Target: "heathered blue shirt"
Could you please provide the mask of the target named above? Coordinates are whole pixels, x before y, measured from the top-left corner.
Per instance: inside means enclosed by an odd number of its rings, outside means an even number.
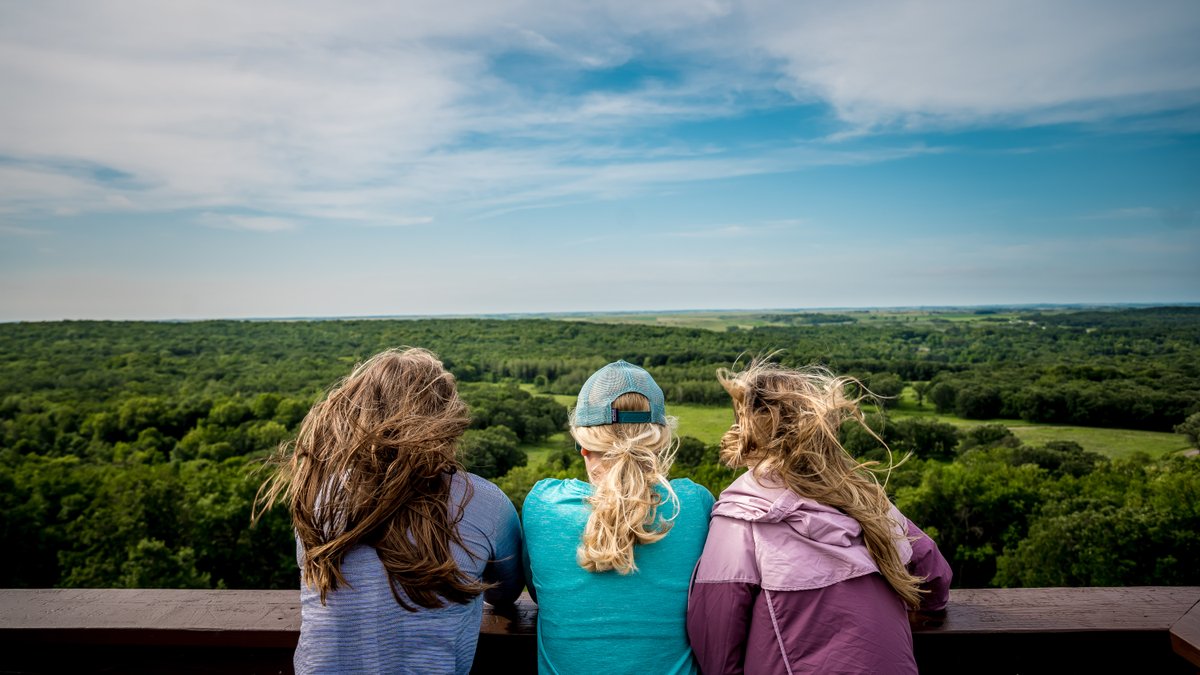
[[[456,515],[468,477],[474,493],[464,509],[458,531],[467,548],[453,546],[453,558],[468,577],[496,582],[500,585],[465,605],[447,603],[443,608],[406,611],[394,600],[385,570],[373,547],[359,546],[349,551],[340,568],[348,584],[326,595],[326,606],[321,605],[318,593],[301,582],[302,625],[294,660],[296,673],[411,673],[418,674],[469,673],[479,635],[484,600],[494,604],[512,602],[523,589],[520,522],[512,503],[496,486],[477,475],[455,473],[450,493],[451,515]],[[298,544],[297,561],[302,565],[303,551]]]
[[[578,565],[576,554],[591,509],[586,500],[592,493],[592,486],[584,481],[548,479],[538,482],[526,497],[522,512],[526,541],[527,578],[539,607],[538,622],[539,669],[540,673],[639,674],[698,673],[686,636],[685,621],[689,580],[704,546],[713,499],[707,489],[685,478],[670,481],[680,501],[680,511],[666,537],[652,544],[635,546],[634,560],[639,570],[623,576],[616,571],[588,572]]]

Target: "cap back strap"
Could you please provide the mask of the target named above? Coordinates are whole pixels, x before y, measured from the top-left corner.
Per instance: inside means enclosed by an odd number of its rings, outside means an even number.
[[[652,415],[651,411],[622,411],[611,409],[611,423],[615,424],[620,423],[648,423],[652,421]]]

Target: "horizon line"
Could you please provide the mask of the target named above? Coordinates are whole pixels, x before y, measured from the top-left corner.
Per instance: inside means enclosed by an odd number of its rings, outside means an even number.
[[[485,319],[543,318],[550,319],[561,317],[718,313],[752,313],[775,312],[802,314],[823,312],[924,311],[1031,309],[1072,309],[1200,307],[1200,301],[1178,302],[1041,302],[1019,303],[879,305],[850,306],[731,308],[704,308],[637,310],[591,310],[410,314],[370,314],[225,317],[138,319],[74,318],[44,319],[0,319],[0,323],[114,322],[131,323],[183,323],[213,321],[267,322],[272,321],[340,321],[363,320]]]

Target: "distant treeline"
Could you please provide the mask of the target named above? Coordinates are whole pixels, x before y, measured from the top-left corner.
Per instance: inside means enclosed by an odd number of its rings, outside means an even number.
[[[468,469],[497,481],[517,503],[534,480],[545,475],[577,475],[581,468],[573,452],[556,453],[543,465],[528,467],[522,447],[564,429],[567,409],[547,397],[532,395],[519,382],[545,393],[575,394],[591,371],[619,357],[646,366],[664,387],[669,401],[728,405],[714,370],[778,349],[784,364],[820,363],[858,377],[879,395],[896,396],[907,383],[940,410],[982,419],[998,416],[1167,431],[1193,414],[1190,430],[1200,426],[1200,307],[1137,310],[1033,313],[1015,320],[830,322],[727,332],[534,320],[471,320],[146,323],[142,322],[75,322],[0,324],[0,545],[0,586],[293,587],[297,581],[287,512],[276,508],[253,530],[248,520],[262,458],[292,437],[311,404],[356,362],[390,346],[422,346],[436,351],[459,378],[474,419],[461,446]],[[898,452],[916,456],[893,475],[889,487],[902,507],[939,533],[963,585],[1058,583],[1200,583],[1171,562],[1194,559],[1198,484],[1196,462],[1140,458],[1112,463],[1066,445],[1025,448],[1001,431],[969,438],[940,422],[876,418],[870,424]],[[716,449],[685,438],[677,470],[719,491],[735,473],[716,464]],[[1117,570],[1105,576],[1082,550],[1109,543],[1123,547]],[[879,444],[860,430],[846,429],[844,443],[857,457],[881,458]],[[1037,571],[1036,561],[1052,554],[1083,570],[1052,579]],[[1120,528],[1128,537],[1113,544],[1107,526]]]
[[[715,368],[778,349],[785,364],[819,363],[865,380],[893,374],[903,383],[929,382],[928,394],[939,410],[977,419],[1008,417],[1035,421],[1168,431],[1200,406],[1200,306],[1109,311],[1031,313],[1011,322],[984,320],[947,323],[886,321],[771,327],[726,332],[642,326],[573,323],[544,320],[472,320],[148,323],[84,322],[0,324],[0,419],[7,420],[69,404],[59,415],[84,416],[137,396],[162,397],[188,409],[178,423],[185,425],[211,401],[230,396],[246,401],[262,392],[300,400],[302,408],[357,361],[387,347],[410,344],[435,350],[462,382],[517,380],[551,393],[573,394],[594,369],[618,357],[651,369],[672,402],[723,404],[727,398],[714,377]]]

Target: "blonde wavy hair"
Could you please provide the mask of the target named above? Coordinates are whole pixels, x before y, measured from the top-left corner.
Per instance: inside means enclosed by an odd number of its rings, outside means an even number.
[[[577,553],[578,565],[591,572],[614,570],[623,575],[637,570],[634,555],[634,544],[651,544],[665,537],[680,509],[679,500],[668,480],[668,473],[673,463],[676,446],[675,418],[668,416],[666,425],[647,423],[625,423],[595,426],[572,426],[570,432],[581,447],[598,456],[602,469],[591,477],[593,492],[588,501],[592,508]],[[620,395],[611,406],[618,411],[650,411],[650,403],[644,395],[632,392]],[[672,509],[668,517],[659,512],[665,500],[655,487],[663,486]]]
[[[458,441],[469,424],[468,408],[457,393],[455,380],[433,353],[417,348],[386,350],[361,363],[313,406],[301,424],[297,439],[281,446],[269,464],[275,470],[258,491],[255,518],[278,501],[287,501],[298,539],[304,551],[303,581],[319,593],[323,605],[329,592],[347,583],[340,569],[345,556],[355,545],[373,546],[387,573],[395,601],[407,610],[416,611],[408,601],[425,608],[443,607],[446,601],[465,604],[489,586],[465,575],[452,557],[452,545],[464,546],[456,527],[470,496],[470,484],[454,520],[449,513],[450,475],[462,469],[456,454]]]
[[[733,468],[747,467],[759,478],[780,482],[797,494],[838,509],[860,522],[868,551],[888,583],[911,608],[919,606],[922,579],[909,573],[895,545],[905,530],[890,516],[892,505],[874,472],[899,465],[891,462],[880,470],[877,462],[858,462],[840,444],[838,434],[843,423],[854,419],[886,447],[885,443],[866,425],[860,404],[864,395],[849,396],[846,390],[851,387],[862,393],[868,390],[854,378],[838,376],[817,365],[794,370],[760,359],[753,359],[742,371],[718,370],[718,379],[732,398],[736,421],[721,441],[721,461]]]

